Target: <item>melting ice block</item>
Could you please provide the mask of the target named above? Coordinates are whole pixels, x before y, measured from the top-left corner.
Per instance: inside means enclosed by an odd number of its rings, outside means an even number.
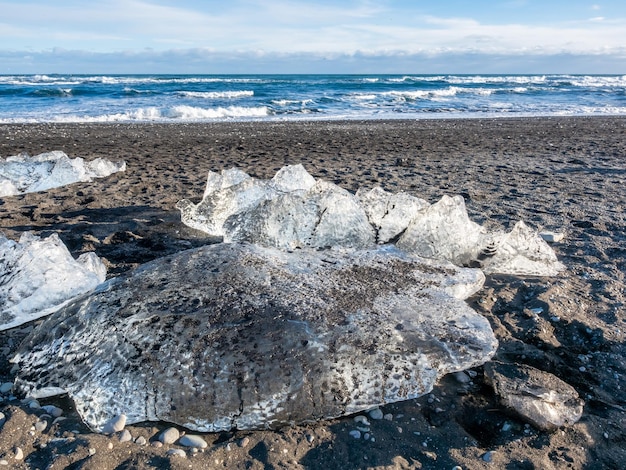
[[[125,162],[113,162],[100,158],[88,162],[79,157],[71,159],[64,153],[59,151],[55,151],[33,156],[22,154],[4,159],[0,158],[0,197],[10,196],[24,193],[41,191],[83,181],[90,181],[94,178],[106,177],[113,173],[120,171],[125,171],[126,166]]]
[[[487,273],[521,275],[554,275],[563,269],[554,252],[537,233],[521,222],[508,234],[490,233],[469,218],[462,196],[443,196],[440,201],[430,205],[425,201],[403,192],[391,193],[377,187],[370,190],[360,189],[354,195],[334,184],[321,180],[315,180],[301,165],[285,166],[270,180],[261,180],[251,177],[240,170],[232,169],[219,174],[210,171],[203,200],[197,205],[185,199],[177,203],[183,223],[232,243],[252,243],[289,250],[306,247],[364,249],[378,244],[395,243],[399,249],[422,257],[448,261],[460,266],[482,266]]]
[[[303,249],[290,252],[255,245],[220,243],[182,252],[146,264],[126,275],[108,280],[90,294],[78,298],[47,319],[25,339],[13,362],[19,364],[18,388],[36,398],[67,391],[84,421],[96,431],[116,415],[126,414],[128,423],[163,420],[206,433],[235,429],[278,428],[286,424],[303,423],[350,414],[392,402],[409,399],[428,393],[442,375],[482,364],[493,355],[498,345],[488,321],[469,307],[463,299],[480,289],[485,278],[482,272],[409,255],[389,246],[365,250],[327,250]]]
[[[105,280],[106,268],[100,259],[92,252],[84,254],[75,260],[55,233],[44,239],[29,233],[24,233],[18,242],[12,241],[0,234],[0,330],[5,330],[50,314],[59,308],[70,299],[92,289]]]

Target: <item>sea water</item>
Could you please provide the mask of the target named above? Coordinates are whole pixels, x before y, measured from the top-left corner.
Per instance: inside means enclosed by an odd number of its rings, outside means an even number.
[[[235,75],[0,75],[0,123],[43,122],[198,122],[258,120],[372,119],[458,117],[626,115],[626,75]]]

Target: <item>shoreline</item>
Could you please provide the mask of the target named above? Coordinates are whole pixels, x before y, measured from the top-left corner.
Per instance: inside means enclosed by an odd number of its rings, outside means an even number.
[[[79,420],[67,399],[52,402],[65,410],[68,419],[32,436],[27,433],[42,413],[1,396],[0,409],[7,418],[0,431],[0,459],[10,460],[11,449],[20,446],[31,463],[45,468],[53,457],[58,468],[116,468],[124,463],[132,468],[213,468],[220,466],[239,468],[453,468],[521,468],[618,468],[626,458],[626,391],[622,385],[626,372],[626,309],[626,117],[569,117],[527,118],[275,122],[88,124],[0,124],[0,154],[3,158],[24,151],[32,155],[58,149],[73,157],[126,160],[128,170],[93,182],[0,199],[0,230],[13,240],[29,229],[42,236],[57,232],[74,256],[91,250],[108,261],[109,277],[120,275],[149,260],[211,242],[207,237],[182,225],[175,203],[181,199],[200,200],[208,173],[236,166],[256,177],[269,178],[284,165],[302,163],[314,177],[327,179],[350,191],[378,185],[392,192],[405,191],[434,203],[445,194],[463,194],[471,219],[491,229],[507,229],[521,218],[534,228],[562,232],[566,239],[552,246],[568,270],[554,278],[521,278],[490,276],[484,288],[467,303],[488,319],[501,345],[494,359],[509,364],[527,365],[553,374],[574,387],[586,404],[582,419],[574,425],[549,433],[536,430],[501,408],[484,380],[482,367],[472,369],[472,380],[467,386],[447,377],[428,396],[383,407],[394,418],[371,423],[372,442],[350,436],[356,425],[351,417],[280,430],[204,435],[209,447],[201,453],[188,452],[188,461],[165,453],[172,446],[154,447],[90,433]],[[10,356],[32,325],[25,325],[0,334],[0,383],[12,380]],[[141,435],[150,443],[167,424],[147,423],[128,428],[134,439]],[[72,454],[56,442],[61,437],[74,446]],[[491,451],[492,463],[482,460]]]

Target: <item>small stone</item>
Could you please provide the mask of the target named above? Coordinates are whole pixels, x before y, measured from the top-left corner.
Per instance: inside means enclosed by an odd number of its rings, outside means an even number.
[[[112,442],[109,442],[107,445],[107,449],[112,450],[113,448],[114,447]]]
[[[482,456],[482,460],[489,463],[492,462],[493,458],[493,453],[492,451],[488,451]]]
[[[53,405],[44,405],[42,408],[49,414],[53,417],[56,418],[60,417],[63,413],[63,410]]]
[[[368,426],[370,425],[369,421],[367,419],[364,415],[359,415],[354,417],[354,422],[364,424],[362,425]]]
[[[19,447],[16,447],[14,453],[14,459],[19,461],[23,460],[24,456],[23,450]]]
[[[393,419],[393,414],[389,413],[388,413],[384,415],[383,418],[388,421],[392,421]]]
[[[35,430],[39,432],[43,432],[47,428],[48,424],[45,420],[38,420],[35,424]]]
[[[164,443],[160,441],[153,441],[152,443],[151,441],[151,446],[156,448],[160,448],[163,447]]]
[[[59,418],[55,418],[52,424],[53,424],[53,425],[58,423],[67,419],[66,417],[57,417]]]
[[[119,441],[122,442],[127,442],[132,441],[132,437],[131,433],[127,430],[124,430],[120,433],[119,437]]]
[[[206,448],[208,445],[206,441],[201,437],[197,435],[185,434],[187,435],[182,436],[179,441],[180,445],[187,447]]]
[[[11,392],[13,388],[13,383],[11,382],[5,382],[0,385],[0,393],[5,394]]]
[[[541,307],[535,307],[537,308],[532,308],[531,307],[530,312],[536,315],[538,315],[544,312],[544,309]]]
[[[377,408],[370,410],[368,413],[371,419],[376,420],[381,420],[383,417],[384,416],[382,410],[378,409],[380,408]]]
[[[239,441],[239,447],[244,448],[248,446],[250,441],[251,440],[247,437],[245,437]]]
[[[184,458],[188,457],[187,456],[186,452],[184,450],[176,448],[172,448],[174,449],[169,449],[166,453],[166,455]]]
[[[470,382],[471,382],[471,378],[465,372],[461,371],[460,372],[456,372],[452,374],[456,381],[462,384],[466,384]]]
[[[513,426],[511,423],[507,422],[505,422],[502,427],[502,431],[505,432],[507,432],[511,430]]]
[[[38,401],[34,399],[32,400],[30,400],[28,404],[29,408],[34,409],[40,409],[41,407]]]
[[[370,434],[366,432],[363,436],[364,440],[369,440],[370,438]]]
[[[455,466],[451,469],[454,470],[462,470],[464,469],[460,466]]]
[[[147,444],[147,441],[145,437],[144,436],[140,436],[135,439],[135,443],[138,445],[143,446]]]
[[[349,435],[355,439],[360,439],[361,437],[361,432],[358,430],[354,430],[350,431]]]
[[[8,466],[9,464],[10,463],[6,460],[2,459],[1,461],[0,459],[0,466]]]
[[[180,436],[180,433],[178,429],[174,427],[171,427],[166,429],[159,435],[158,439],[161,443],[166,444],[172,444],[178,440]]]
[[[102,431],[103,434],[112,434],[124,430],[126,422],[126,414],[121,414],[114,417],[104,424]]]
[[[556,243],[561,242],[564,238],[564,234],[559,232],[545,231],[539,233],[540,237],[545,241],[549,243]]]
[[[307,442],[311,443],[315,440],[315,436],[311,435],[312,434],[307,434],[306,437]]]
[[[89,452],[88,450],[90,456],[92,456],[96,454],[96,449],[94,448],[89,448]]]

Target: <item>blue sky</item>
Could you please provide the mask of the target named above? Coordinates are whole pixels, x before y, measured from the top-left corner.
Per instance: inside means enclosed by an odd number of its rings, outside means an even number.
[[[575,1],[519,0],[486,1],[358,0],[343,1],[321,0],[230,0],[226,1],[162,0],[28,0],[0,1],[0,73],[421,73],[626,73],[626,2],[622,0]]]

